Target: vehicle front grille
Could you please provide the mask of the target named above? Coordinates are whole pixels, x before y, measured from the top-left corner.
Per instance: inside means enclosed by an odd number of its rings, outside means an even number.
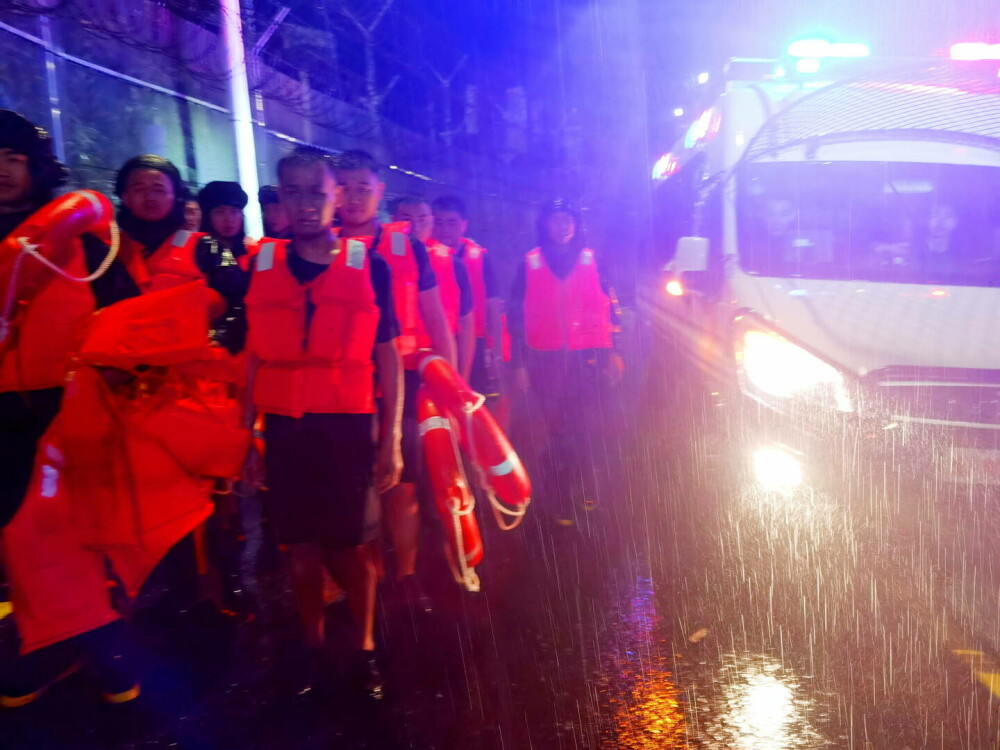
[[[873,390],[891,405],[896,419],[933,428],[956,432],[956,443],[979,448],[1000,449],[1000,370],[945,368],[889,367],[870,373],[867,379]]]

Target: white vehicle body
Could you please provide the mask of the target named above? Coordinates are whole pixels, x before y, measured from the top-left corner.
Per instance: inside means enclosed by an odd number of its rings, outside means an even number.
[[[654,314],[713,381],[736,383],[743,393],[779,411],[793,397],[809,402],[810,408],[844,412],[863,412],[861,390],[886,396],[893,405],[891,420],[945,430],[951,473],[981,476],[1000,450],[1000,88],[995,63],[990,71],[939,69],[928,80],[908,73],[796,81],[771,77],[729,81],[725,91],[670,156],[665,184],[681,178],[692,186],[694,220],[681,240],[667,269],[673,296],[659,289]],[[774,70],[778,62],[755,61],[758,69]]]

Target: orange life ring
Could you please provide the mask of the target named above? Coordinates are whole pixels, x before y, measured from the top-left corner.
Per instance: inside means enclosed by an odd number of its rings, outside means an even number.
[[[72,240],[83,234],[92,234],[107,244],[111,243],[111,227],[113,223],[114,211],[109,199],[100,193],[89,190],[81,190],[68,193],[53,200],[34,213],[12,231],[0,244],[0,279],[8,278],[22,250],[20,243],[22,239],[31,244],[39,246],[39,252],[56,266],[65,267],[73,258],[75,250]],[[20,275],[18,286],[23,289],[31,289],[31,285],[46,277],[46,268],[41,264],[33,264]]]
[[[420,362],[419,371],[431,398],[459,425],[462,446],[471,460],[480,470],[482,480],[506,508],[495,508],[500,513],[522,518],[531,498],[531,482],[524,465],[505,434],[484,404],[484,397],[473,390],[445,359],[437,355],[429,355]]]
[[[461,467],[461,460],[450,421],[430,398],[426,389],[420,388],[417,400],[418,422],[429,482],[439,517],[444,528],[452,563],[455,569],[456,580],[470,590],[478,590],[478,580],[473,569],[483,560],[483,545],[477,520],[474,511],[474,499]]]

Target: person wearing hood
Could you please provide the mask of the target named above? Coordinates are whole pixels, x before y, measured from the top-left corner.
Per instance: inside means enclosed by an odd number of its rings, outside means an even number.
[[[115,261],[108,273],[88,284],[74,283],[52,274],[46,277],[46,286],[30,301],[20,299],[17,313],[9,320],[10,331],[0,343],[0,453],[4,458],[5,471],[0,472],[0,529],[13,517],[28,487],[37,443],[58,412],[76,329],[94,310],[139,293],[121,264]],[[69,172],[55,157],[50,136],[18,113],[0,109],[0,241],[8,237],[19,225],[52,200],[56,189],[66,181]],[[105,258],[110,248],[94,235],[84,235],[74,244],[82,275],[93,273]],[[10,280],[0,279],[1,290]]]
[[[578,507],[594,508],[601,488],[601,477],[606,459],[597,446],[609,413],[609,391],[621,378],[621,361],[614,350],[614,334],[617,328],[617,303],[596,252],[585,244],[580,213],[566,201],[555,201],[542,207],[537,223],[538,246],[527,253],[514,278],[509,307],[514,379],[522,394],[530,390],[540,403],[543,444],[534,446],[543,502],[548,501],[550,511],[561,525],[574,524]]]
[[[198,200],[202,213],[201,231],[205,236],[200,239],[195,254],[196,263],[205,274],[211,287],[225,299],[227,311],[213,322],[214,339],[234,354],[242,351],[246,336],[244,300],[249,284],[249,274],[244,268],[245,258],[256,244],[244,234],[245,224],[243,212],[248,202],[248,195],[237,182],[214,181],[205,186],[199,193]]]
[[[6,563],[15,597],[20,595],[12,573],[32,563],[17,551],[16,541],[26,525],[31,546],[44,548],[50,583],[53,563],[67,555],[75,562],[72,546],[45,534],[54,523],[51,503],[45,507],[43,525],[37,527],[38,509],[27,499],[41,442],[63,406],[71,356],[78,346],[77,333],[95,311],[138,294],[138,289],[119,260],[114,260],[102,275],[88,283],[70,280],[47,270],[34,282],[14,287],[13,306],[2,322],[0,341],[0,465],[0,529],[4,529]],[[109,592],[99,569],[96,578],[101,615],[75,637],[45,644],[17,658],[0,657],[0,706],[13,709],[37,701],[50,686],[76,669],[80,656],[88,656],[108,702],[127,703],[139,695],[119,623],[111,611]],[[53,143],[47,132],[14,111],[0,110],[0,241],[16,236],[19,226],[55,198],[55,190],[65,182],[69,173],[53,153]],[[107,258],[110,248],[96,235],[84,234],[71,241],[72,248],[44,247],[46,255],[68,259],[63,267],[67,273],[78,278],[95,274]],[[26,622],[39,613],[22,610],[14,614],[23,648]],[[0,276],[0,291],[18,282],[14,272]],[[77,602],[72,591],[59,590],[57,598]],[[75,588],[77,580],[67,580],[64,585]]]
[[[213,289],[222,296],[226,304],[226,311],[212,322],[212,339],[234,356],[232,361],[241,371],[246,369],[245,359],[235,356],[243,352],[247,331],[244,301],[249,285],[248,256],[256,250],[256,242],[245,235],[244,210],[250,198],[237,182],[213,181],[203,187],[197,197],[201,219],[200,230],[204,235],[198,242],[195,252],[195,262],[205,273]],[[206,524],[206,553],[218,583],[215,594],[224,611],[244,617],[250,615],[241,582],[239,532],[241,515],[241,502],[234,492],[225,490],[231,483],[223,482],[217,486],[215,498],[216,510]]]

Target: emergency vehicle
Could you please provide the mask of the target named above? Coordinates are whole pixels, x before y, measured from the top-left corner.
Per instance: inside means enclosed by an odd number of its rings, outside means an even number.
[[[782,60],[733,59],[726,66],[724,92],[690,127],[675,148],[657,160],[653,170],[657,231],[670,247],[663,275],[641,297],[657,332],[670,337],[719,404],[738,405],[744,453],[757,479],[768,488],[789,491],[819,474],[850,472],[860,446],[873,437],[885,456],[904,445],[920,447],[947,481],[995,483],[1000,457],[1000,45],[972,43],[953,46],[951,56],[928,61],[875,61],[864,44],[805,38],[792,44]]]

